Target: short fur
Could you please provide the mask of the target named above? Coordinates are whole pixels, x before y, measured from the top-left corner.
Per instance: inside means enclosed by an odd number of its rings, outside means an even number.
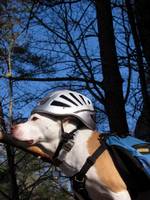
[[[94,166],[91,167],[87,173],[86,187],[89,195],[92,200],[129,200],[131,199],[126,186],[124,182],[120,176],[107,150],[105,150],[101,156],[97,160]],[[34,144],[38,144],[52,157],[54,154],[61,138],[61,120],[58,118],[36,114],[33,114],[28,120],[27,122],[19,124],[13,127],[13,136],[15,139],[29,143],[30,145]],[[72,149],[67,155],[65,159],[60,167],[64,173],[69,176],[72,176],[80,170],[88,156],[92,154],[99,145],[98,137],[99,135],[98,133],[84,127],[79,130],[75,137],[75,143]],[[71,118],[63,118],[63,125],[65,132],[69,132],[68,133],[77,127],[77,121]]]

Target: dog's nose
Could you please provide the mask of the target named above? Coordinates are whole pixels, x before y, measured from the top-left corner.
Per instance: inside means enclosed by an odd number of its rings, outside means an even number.
[[[13,134],[17,128],[18,126],[17,125],[13,125],[11,128],[11,133]]]

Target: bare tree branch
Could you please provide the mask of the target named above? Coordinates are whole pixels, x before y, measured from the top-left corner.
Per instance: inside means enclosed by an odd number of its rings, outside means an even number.
[[[10,79],[14,81],[43,81],[41,82],[48,81],[50,82],[55,81],[77,81],[89,83],[94,83],[95,85],[95,83],[99,85],[101,88],[102,86],[102,82],[91,79],[86,78],[85,80],[85,78],[71,77],[62,77],[46,78],[42,78],[26,77],[20,77],[22,76],[18,77],[12,77],[4,76],[0,76],[0,78],[5,78]]]

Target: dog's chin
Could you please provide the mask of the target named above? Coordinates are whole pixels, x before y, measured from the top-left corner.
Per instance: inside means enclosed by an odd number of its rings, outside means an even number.
[[[13,137],[16,141],[23,145],[28,146],[32,146],[36,144],[36,143],[33,139],[27,140],[22,140],[15,137]]]

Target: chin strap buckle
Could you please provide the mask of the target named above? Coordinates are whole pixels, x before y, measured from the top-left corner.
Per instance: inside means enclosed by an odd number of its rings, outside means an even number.
[[[61,137],[62,137],[59,144],[53,157],[53,163],[58,166],[61,164],[62,164],[62,163],[65,158],[67,154],[73,147],[75,142],[74,143],[74,138],[78,131],[78,129],[79,127],[76,128],[69,133],[66,133],[64,130],[62,122],[61,124]]]
[[[69,152],[72,148],[74,145],[74,139],[69,140],[65,145],[64,143],[63,149],[67,152]]]

